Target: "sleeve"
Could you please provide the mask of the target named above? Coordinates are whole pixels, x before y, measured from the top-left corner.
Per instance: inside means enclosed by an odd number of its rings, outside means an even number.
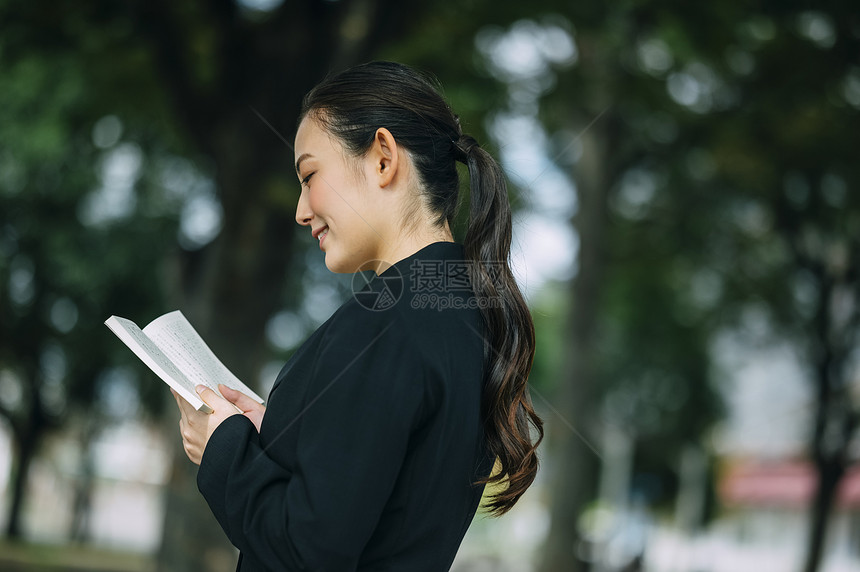
[[[215,430],[204,452],[198,475],[198,486],[229,538],[249,558],[279,570],[354,570],[393,489],[406,453],[410,434],[419,421],[425,378],[418,349],[411,341],[412,337],[394,318],[394,313],[352,310],[328,327],[311,370],[311,381],[299,425],[297,464],[292,472],[273,461],[268,449],[278,447],[277,435],[264,449],[252,424],[244,416],[231,416]]]

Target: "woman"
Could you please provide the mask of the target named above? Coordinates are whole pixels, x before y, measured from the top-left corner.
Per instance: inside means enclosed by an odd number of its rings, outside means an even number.
[[[503,484],[486,506],[498,516],[510,509],[534,479],[537,468],[536,448],[543,436],[542,423],[531,406],[526,384],[535,349],[532,320],[508,265],[512,222],[503,175],[495,161],[470,137],[462,134],[458,120],[430,82],[403,65],[376,61],[329,77],[306,96],[295,141],[296,169],[302,188],[295,219],[316,237],[331,272],[373,271],[373,278],[309,337],[280,372],[265,407],[221,385],[222,397],[201,386],[201,395],[215,413],[200,414],[178,398],[181,431],[188,458],[199,464],[198,487],[231,541],[240,549],[239,570],[448,570],[488,483]],[[463,245],[454,242],[450,228],[458,206],[457,160],[468,165],[471,189],[471,216]],[[537,429],[537,441],[530,436],[530,424]]]

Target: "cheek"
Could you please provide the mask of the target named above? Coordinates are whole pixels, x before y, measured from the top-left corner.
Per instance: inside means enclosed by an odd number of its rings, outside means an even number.
[[[320,185],[315,185],[308,194],[308,206],[315,214],[322,215],[326,215],[326,201],[324,195],[325,191]]]
[[[323,180],[321,176],[315,183],[308,196],[308,203],[311,210],[327,224],[331,221],[333,216],[342,224],[346,223],[352,211],[350,205],[355,205],[357,198],[352,194],[353,190],[346,182],[330,174],[328,179]]]

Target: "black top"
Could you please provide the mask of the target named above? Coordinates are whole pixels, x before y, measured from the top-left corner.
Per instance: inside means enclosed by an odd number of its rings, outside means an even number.
[[[281,371],[271,391],[259,435],[250,421],[240,414],[227,418],[212,434],[199,467],[197,485],[231,542],[241,550],[238,570],[387,571],[448,571],[485,488],[470,484],[488,475],[492,467],[479,418],[483,370],[483,322],[469,282],[462,244],[436,241],[388,268],[350,298],[304,342]]]

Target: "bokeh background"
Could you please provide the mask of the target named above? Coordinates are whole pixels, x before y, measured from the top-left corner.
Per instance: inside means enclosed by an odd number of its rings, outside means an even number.
[[[327,0],[153,0],[56,2],[0,0],[0,510],[2,571],[232,571],[236,555],[194,488],[194,468],[182,455],[170,393],[102,324],[113,313],[143,324],[167,311],[180,308],[233,371],[265,395],[284,361],[350,294],[349,277],[329,273],[309,235],[293,221],[298,191],[291,146],[301,96],[328,72],[372,59],[395,59],[435,74],[466,129],[499,157],[509,178],[515,214],[512,261],[535,318],[538,346],[531,382],[533,400],[547,427],[538,479],[514,510],[499,520],[478,513],[454,564],[454,571],[848,572],[860,570],[860,188],[860,14],[853,2],[621,0],[615,2]]]

